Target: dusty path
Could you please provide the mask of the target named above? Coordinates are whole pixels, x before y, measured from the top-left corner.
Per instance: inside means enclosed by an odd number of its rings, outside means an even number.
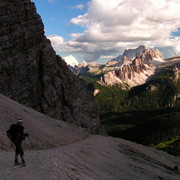
[[[169,155],[125,140],[99,136],[91,136],[83,129],[74,125],[51,118],[32,109],[15,102],[0,94],[0,180],[163,180],[180,180],[180,174],[172,169],[177,165],[180,169],[180,159],[174,157]],[[10,143],[5,133],[8,127],[14,122],[17,117],[23,118],[25,127],[29,133],[34,148],[32,149],[28,140],[27,140],[22,144],[25,148],[25,158],[28,166],[22,168],[13,166],[14,157],[14,153],[10,147]]]
[[[53,149],[25,151],[25,155],[27,163],[26,167],[13,167],[14,153],[12,152],[0,152],[0,179],[3,180],[155,180],[159,179],[178,180],[180,179],[180,174],[179,174],[171,169],[176,165],[180,166],[180,160],[174,157],[158,151],[120,139],[115,139],[107,137],[97,136],[93,136],[84,140],[66,146]]]

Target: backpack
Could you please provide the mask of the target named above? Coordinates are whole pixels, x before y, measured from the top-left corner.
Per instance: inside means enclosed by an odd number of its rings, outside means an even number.
[[[15,141],[19,142],[25,139],[25,135],[23,131],[24,129],[24,127],[23,126],[19,127],[18,125],[14,124],[12,124],[9,129],[9,130],[6,131],[7,136],[11,141]]]
[[[12,142],[12,139],[10,129],[6,131],[7,136]]]

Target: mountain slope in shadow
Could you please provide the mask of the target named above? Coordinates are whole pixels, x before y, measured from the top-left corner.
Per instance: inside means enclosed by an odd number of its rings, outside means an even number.
[[[41,179],[45,180],[54,179],[73,180],[71,179],[88,180],[132,180],[147,179],[152,180],[163,179],[178,180],[180,176],[178,169],[180,165],[180,159],[159,151],[136,144],[119,138],[115,138],[97,135],[90,135],[84,129],[59,120],[53,119],[32,109],[13,101],[2,95],[0,95],[0,120],[1,124],[0,129],[0,177],[3,179]],[[28,165],[22,169],[19,167],[13,167],[14,154],[13,149],[10,148],[10,143],[5,133],[10,124],[15,122],[15,118],[19,117],[23,118],[26,131],[28,131],[30,135],[30,142],[27,140],[22,144],[25,149],[25,157]]]

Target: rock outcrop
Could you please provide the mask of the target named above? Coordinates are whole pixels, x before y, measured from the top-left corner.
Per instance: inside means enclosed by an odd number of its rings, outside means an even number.
[[[73,123],[89,129],[93,132],[98,131],[99,125],[99,121],[93,95],[87,91],[85,83],[77,77],[68,69],[67,65],[54,51],[49,40],[44,36],[44,27],[40,16],[36,12],[35,4],[29,0],[1,0],[0,3],[0,92],[16,101],[31,107],[52,117]]]
[[[118,62],[123,60],[124,57],[126,57],[131,60],[132,60],[142,54],[145,49],[145,46],[142,45],[137,48],[133,49],[126,49],[123,53],[123,55],[119,55],[118,57],[111,60],[112,61],[118,61]]]
[[[174,76],[174,80],[177,81],[180,79],[180,64],[178,65],[176,65],[173,69]]]
[[[140,47],[133,51],[134,50],[126,50],[123,54],[122,62],[119,67],[119,63],[115,64],[114,65],[114,70],[107,73],[101,78],[101,83],[108,85],[112,85],[118,83],[123,84],[127,84],[131,87],[145,83],[148,78],[152,75],[154,74],[155,66],[153,66],[153,64],[157,64],[157,61],[159,61],[163,59],[162,55],[159,50],[149,49],[151,50],[143,49],[144,46]],[[133,55],[140,53],[142,50],[144,51],[133,59],[127,57],[133,57]],[[125,57],[124,54],[128,54]],[[138,51],[135,50],[139,49],[138,50]],[[156,61],[156,63],[153,62]]]
[[[122,56],[123,57],[125,57],[126,55],[127,58],[132,60],[137,57],[141,55],[145,49],[145,46],[142,45],[140,46],[139,47],[135,49],[131,49],[125,50]]]

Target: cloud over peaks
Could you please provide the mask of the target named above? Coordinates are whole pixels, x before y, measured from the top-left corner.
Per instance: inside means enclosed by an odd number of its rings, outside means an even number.
[[[105,1],[103,0],[90,0],[88,11],[84,14],[71,19],[71,23],[81,26],[85,28],[84,32],[80,34],[76,33],[72,34],[72,40],[65,43],[66,47],[65,49],[69,51],[83,53],[86,61],[93,61],[97,59],[101,56],[111,56],[116,54],[120,54],[126,48],[134,48],[140,45],[144,45],[148,48],[155,47],[161,47],[162,49],[170,51],[167,47],[171,47],[171,51],[175,54],[180,53],[180,41],[179,37],[173,37],[172,32],[176,31],[180,25],[180,15],[179,11],[180,7],[180,1],[178,0],[118,0]]]
[[[74,67],[74,66],[79,64],[78,60],[73,56],[71,55],[63,57],[62,57],[68,65],[70,65]]]

